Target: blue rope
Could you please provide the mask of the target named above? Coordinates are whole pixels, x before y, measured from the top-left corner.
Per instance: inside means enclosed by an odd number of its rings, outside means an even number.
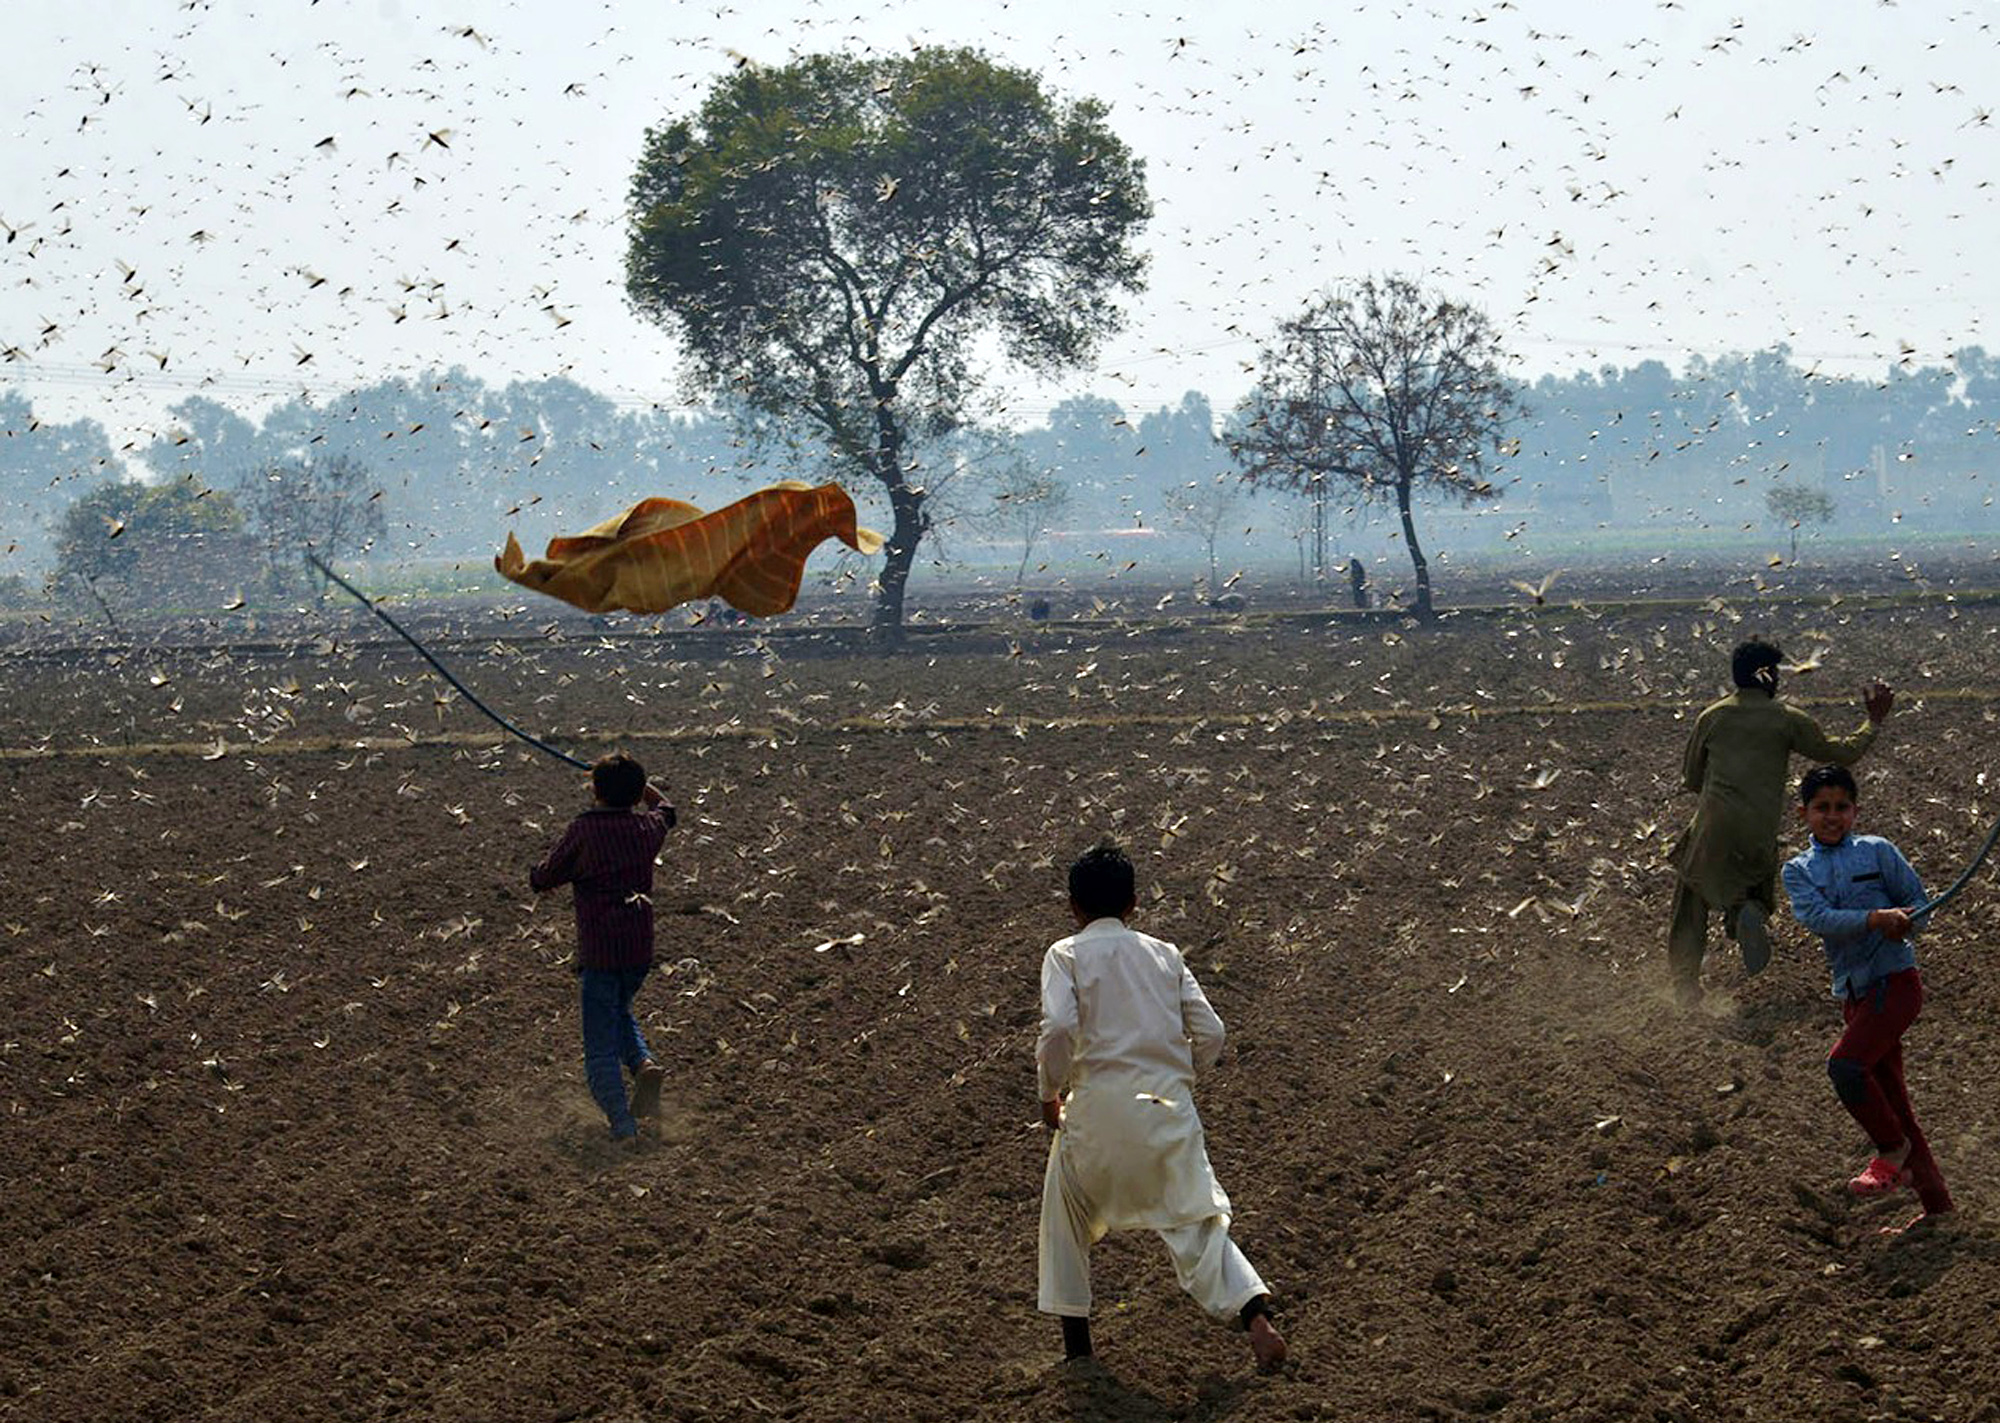
[[[489,707],[470,691],[419,642],[378,605],[346,581],[309,549],[304,553],[308,561],[334,583],[358,600],[412,647],[453,687],[471,704],[505,730],[536,748],[581,769],[590,770],[589,764],[550,745],[516,726]]]
[[[1956,896],[1972,878],[1984,863],[2000,838],[2000,820],[1996,822],[1977,854],[1961,875],[1942,893],[1933,897],[1911,911],[1912,918],[1926,914],[1942,906]]]

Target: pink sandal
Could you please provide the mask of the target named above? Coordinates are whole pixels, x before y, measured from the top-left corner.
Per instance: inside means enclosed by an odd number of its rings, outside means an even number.
[[[1875,1156],[1861,1173],[1849,1181],[1849,1189],[1854,1195],[1867,1198],[1889,1195],[1909,1185],[1913,1174],[1907,1166],[1897,1166],[1882,1156]]]

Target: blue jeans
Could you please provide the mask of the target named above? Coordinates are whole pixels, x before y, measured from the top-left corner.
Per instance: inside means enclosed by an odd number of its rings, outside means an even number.
[[[633,998],[650,969],[642,968],[618,970],[580,969],[581,1021],[586,1079],[592,1096],[606,1114],[614,1138],[635,1136],[638,1126],[630,1110],[623,1069],[635,1069],[651,1056],[631,1008]]]

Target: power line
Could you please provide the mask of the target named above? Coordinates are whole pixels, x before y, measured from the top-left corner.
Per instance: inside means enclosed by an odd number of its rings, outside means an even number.
[[[22,368],[34,375],[32,380],[15,379],[8,384],[29,392],[37,385],[97,388],[116,387],[141,395],[157,390],[173,393],[260,396],[276,399],[298,398],[317,405],[338,400],[381,383],[303,382],[295,378],[247,371],[201,375],[87,365],[37,361]],[[622,409],[698,413],[712,409],[707,405],[655,398],[632,390],[604,389],[575,382],[579,387]],[[534,378],[516,377],[506,384],[534,384]],[[490,390],[505,390],[482,379],[480,384]],[[409,378],[387,377],[387,381]]]

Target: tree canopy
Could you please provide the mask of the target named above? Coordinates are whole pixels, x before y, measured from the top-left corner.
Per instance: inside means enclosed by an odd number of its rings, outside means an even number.
[[[1791,544],[1791,559],[1796,562],[1799,529],[1803,523],[1823,524],[1831,519],[1835,510],[1834,500],[1822,489],[1799,483],[1776,483],[1766,490],[1766,504],[1771,518],[1789,533]]]
[[[37,417],[32,402],[18,390],[0,390],[0,533],[0,559],[25,549],[28,558],[40,563],[66,511],[81,494],[124,479],[125,467],[113,453],[106,433],[95,420],[81,419],[64,425]],[[9,571],[20,565],[3,564]]]
[[[1388,275],[1318,297],[1302,314],[1284,322],[1261,354],[1258,383],[1244,403],[1228,441],[1250,482],[1288,489],[1322,490],[1327,479],[1345,482],[1363,498],[1395,501],[1416,580],[1415,610],[1424,617],[1433,611],[1429,568],[1417,536],[1411,497],[1420,488],[1467,503],[1499,497],[1488,475],[1489,459],[1503,452],[1503,431],[1520,409],[1513,385],[1501,369],[1498,335],[1482,311],[1426,291],[1407,277]]]
[[[155,484],[132,481],[100,485],[71,504],[63,515],[56,539],[59,578],[77,580],[90,589],[101,578],[135,585],[142,570],[151,569],[157,579],[168,579],[199,561],[194,554],[213,538],[239,533],[244,525],[243,513],[229,493],[204,486],[191,477]]]
[[[926,524],[924,479],[909,446],[957,425],[976,386],[975,345],[990,334],[1005,357],[1046,374],[1079,363],[1118,322],[1117,296],[1140,288],[1144,264],[1132,241],[1150,212],[1140,163],[1110,129],[1100,103],[1052,97],[1035,76],[968,50],[922,49],[903,56],[810,56],[778,70],[745,65],[717,84],[696,113],[648,131],[634,182],[626,291],[637,309],[677,334],[693,383],[784,421],[803,422],[839,467],[864,473],[886,491],[893,519],[875,611],[877,629],[900,629],[904,587]]]

